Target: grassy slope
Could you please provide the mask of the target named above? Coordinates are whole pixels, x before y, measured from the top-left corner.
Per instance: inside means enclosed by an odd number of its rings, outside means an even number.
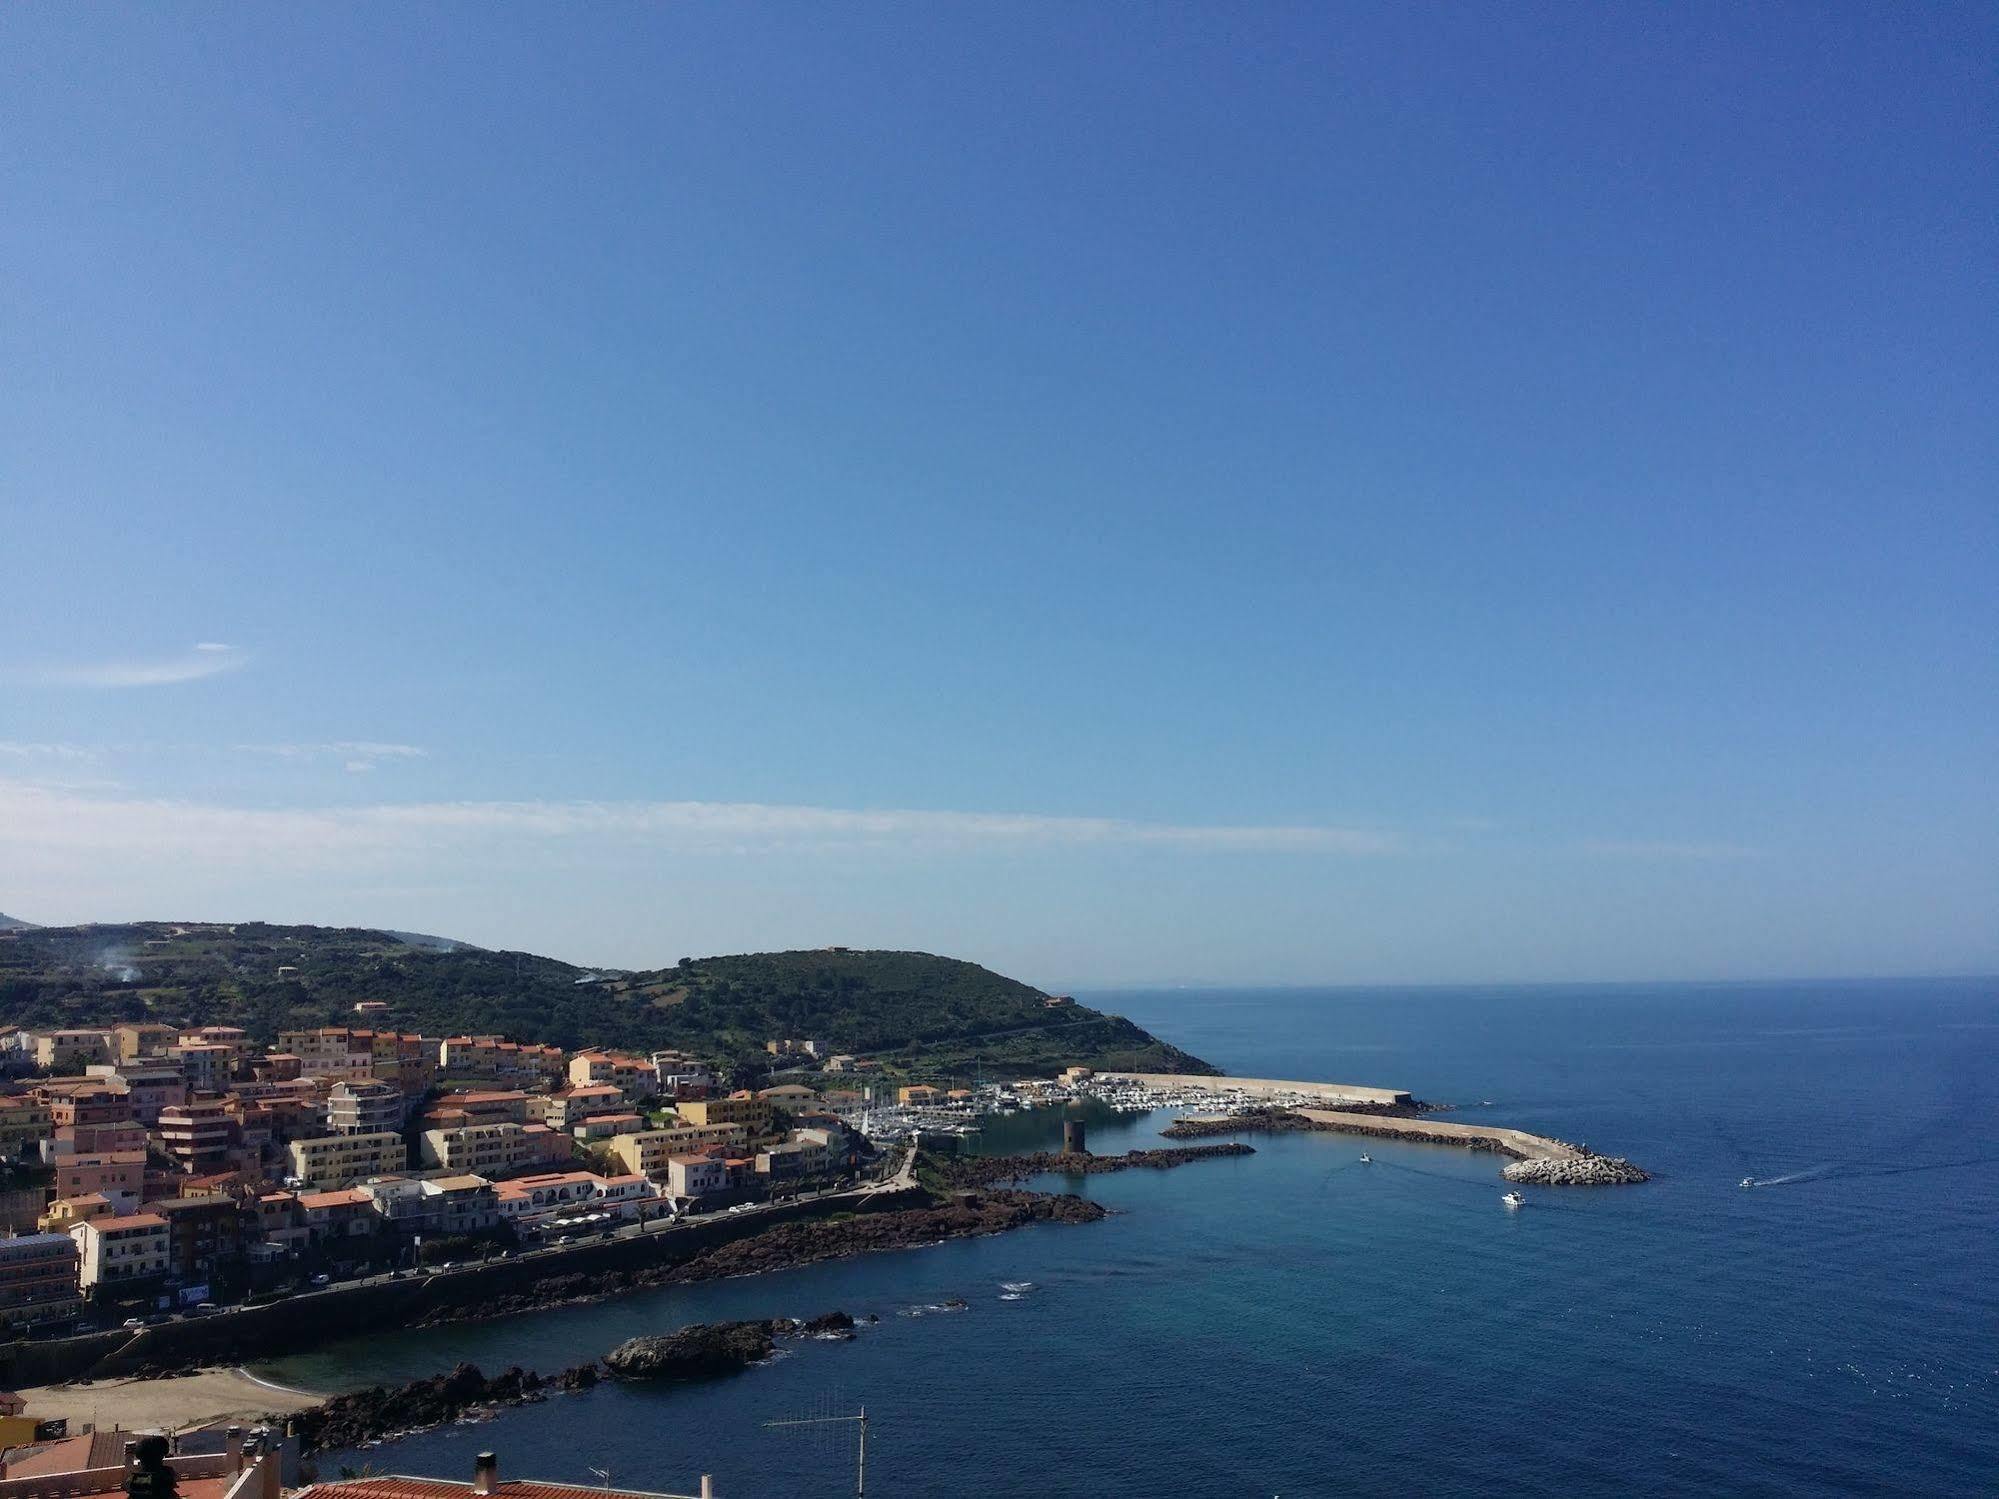
[[[229,927],[141,923],[34,930],[0,938],[0,1022],[36,1027],[142,1019],[243,1025],[262,1039],[289,1025],[353,1023],[352,1006],[359,1000],[387,1000],[395,1026],[432,1035],[487,1031],[564,1046],[677,1047],[722,1061],[752,1057],[773,1036],[808,1037],[912,1071],[1029,1076],[1071,1063],[1167,1070],[1210,1070],[1124,1019],[1080,1007],[1047,1008],[1044,993],[970,963],[920,953],[807,951],[688,959],[673,968],[578,982],[594,971],[529,954],[414,946],[391,933],[244,923]],[[277,978],[280,965],[297,968],[297,977]]]

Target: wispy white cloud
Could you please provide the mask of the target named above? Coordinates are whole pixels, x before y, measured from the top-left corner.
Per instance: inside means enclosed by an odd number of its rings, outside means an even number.
[[[1713,861],[1734,861],[1763,857],[1762,851],[1752,847],[1724,842],[1684,842],[1665,840],[1586,840],[1580,846],[1583,852],[1593,856],[1645,860]]]
[[[0,756],[10,760],[30,762],[88,762],[100,758],[102,752],[98,748],[67,743],[0,741]]]
[[[358,740],[313,743],[241,744],[233,747],[239,752],[270,755],[290,760],[339,759],[346,771],[357,774],[373,772],[381,763],[403,761],[426,757],[427,751],[421,747],[397,743]]]
[[[237,807],[181,800],[81,795],[56,787],[0,778],[0,851],[113,855],[171,849],[176,857],[232,861],[275,854],[306,861],[389,856],[463,847],[637,844],[672,850],[745,852],[818,846],[929,849],[1150,846],[1198,851],[1285,851],[1374,857],[1401,850],[1399,835],[1381,830],[1299,825],[1192,825],[1055,815],[911,810],[862,810],[750,803],[565,801],[384,803],[350,808],[280,809]]]
[[[220,642],[199,642],[180,655],[162,658],[30,667],[17,673],[22,679],[47,685],[93,688],[123,688],[170,685],[195,681],[238,669],[248,662],[248,652]]]

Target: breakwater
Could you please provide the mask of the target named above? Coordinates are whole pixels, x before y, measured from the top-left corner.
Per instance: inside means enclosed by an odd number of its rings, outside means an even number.
[[[1112,1173],[1132,1169],[1170,1169],[1203,1160],[1254,1155],[1254,1148],[1234,1141],[1226,1144],[1132,1151],[1116,1155],[1098,1155],[1085,1152],[1041,1152],[1000,1156],[942,1157],[935,1164],[953,1186],[978,1186],[1011,1181],[1015,1182],[1046,1174],[1084,1175]]]
[[[1508,1180],[1543,1185],[1618,1185],[1642,1183],[1650,1177],[1624,1158],[1598,1156],[1584,1147],[1506,1127],[1462,1124],[1426,1118],[1388,1121],[1377,1116],[1302,1108],[1296,1112],[1318,1129],[1430,1144],[1446,1144],[1513,1157],[1512,1163],[1501,1171]]]
[[[1260,1107],[1229,1115],[1182,1117],[1160,1131],[1161,1137],[1176,1140],[1258,1133],[1311,1132],[1325,1128],[1290,1108]],[[1406,1111],[1384,1106],[1348,1109],[1342,1112],[1376,1115],[1406,1116]]]
[[[1582,1146],[1505,1127],[1467,1124],[1416,1116],[1401,1108],[1364,1108],[1333,1111],[1310,1108],[1261,1108],[1224,1116],[1197,1116],[1180,1119],[1160,1132],[1164,1138],[1181,1139],[1259,1132],[1328,1131],[1429,1144],[1444,1144],[1511,1157],[1500,1174],[1511,1182],[1538,1185],[1623,1185],[1648,1181],[1648,1174],[1624,1158],[1601,1156]]]

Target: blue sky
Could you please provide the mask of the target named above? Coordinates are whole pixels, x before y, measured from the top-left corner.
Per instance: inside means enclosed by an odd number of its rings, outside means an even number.
[[[227,916],[393,925],[611,964],[827,941],[949,950],[1049,984],[1642,978],[1999,970],[1995,157],[1999,22],[1973,7],[1022,7],[10,9],[0,16],[0,361],[0,910],[42,921]]]

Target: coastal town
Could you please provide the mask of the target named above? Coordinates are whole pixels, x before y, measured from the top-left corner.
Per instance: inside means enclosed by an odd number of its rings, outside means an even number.
[[[863,1092],[788,1084],[728,1091],[710,1066],[677,1052],[574,1051],[486,1036],[430,1038],[371,1026],[290,1029],[260,1048],[238,1027],[130,1024],[13,1035],[0,1118],[6,1189],[1,1195],[0,1319],[10,1337],[50,1337],[90,1328],[142,1326],[360,1277],[415,1272],[788,1197],[854,1176],[875,1152],[842,1114],[868,1102]],[[793,1042],[772,1041],[772,1057],[792,1057]]]
[[[418,1382],[363,1412],[263,1383],[235,1364],[377,1321],[414,1326],[596,1299],[672,1279],[738,1274],[1046,1222],[1094,1222],[1104,1209],[1077,1196],[1018,1190],[1021,1182],[1252,1155],[1241,1135],[1306,1129],[1456,1145],[1510,1156],[1509,1179],[1589,1183],[1645,1179],[1629,1164],[1516,1130],[1443,1121],[1405,1089],[1069,1066],[1050,1078],[916,1080],[806,1038],[771,1037],[752,1061],[535,1044],[494,1035],[428,1037],[387,1027],[384,1003],[360,1001],[353,1025],[283,1029],[261,1046],[241,1027],[140,1022],[11,1033],[0,1046],[0,1324],[18,1393],[0,1390],[0,1488],[20,1499],[119,1493],[148,1460],[165,1464],[189,1499],[270,1499],[302,1489],[322,1499],[413,1499],[348,1482],[313,1485],[310,1454],[340,1430],[378,1435],[616,1378],[654,1377],[677,1360],[702,1375],[768,1355],[773,1339],[802,1334],[784,1321],[684,1329],[550,1378],[514,1369],[490,1381],[473,1369]],[[1171,1111],[1167,1148],[1096,1157],[1085,1144],[1085,1118]],[[1061,1152],[987,1154],[979,1138],[998,1118],[1042,1107],[1062,1111]],[[502,1493],[485,1453],[470,1484],[429,1479],[422,1499]],[[164,1450],[143,1445],[162,1429],[175,1436]]]

